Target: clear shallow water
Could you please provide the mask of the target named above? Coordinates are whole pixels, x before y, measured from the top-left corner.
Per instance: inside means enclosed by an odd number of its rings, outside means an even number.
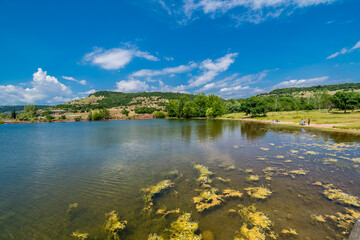
[[[142,121],[119,121],[27,124],[0,125],[1,142],[0,149],[0,239],[71,239],[70,234],[76,230],[89,233],[91,239],[105,239],[103,229],[106,213],[116,209],[123,220],[129,221],[126,230],[121,233],[122,239],[146,239],[150,233],[161,233],[178,215],[170,215],[163,219],[160,215],[143,214],[144,205],[140,190],[166,179],[167,172],[178,169],[184,176],[175,181],[175,187],[155,198],[154,211],[164,205],[170,210],[177,208],[192,213],[192,218],[199,222],[199,232],[211,231],[215,239],[232,239],[243,223],[239,216],[227,213],[229,209],[237,209],[238,203],[247,206],[255,204],[259,210],[266,212],[274,224],[275,232],[280,233],[282,229],[294,228],[302,239],[343,239],[340,230],[331,221],[315,225],[311,218],[312,214],[332,214],[343,211],[345,207],[327,199],[322,195],[323,189],[312,185],[316,181],[331,183],[336,187],[354,196],[360,196],[360,168],[351,159],[360,157],[360,138],[352,135],[324,132],[314,130],[310,132],[292,128],[237,121],[173,120],[146,120]],[[214,174],[213,185],[221,190],[231,187],[244,193],[243,199],[231,199],[219,206],[202,213],[197,212],[192,198],[199,195],[198,172],[193,168],[194,162],[208,167]],[[280,167],[288,170],[303,169],[309,171],[306,175],[293,178],[289,176],[274,176],[270,182],[264,179],[262,169],[267,167]],[[249,198],[243,189],[250,186],[265,186],[271,188],[273,193],[270,198],[260,201]],[[258,182],[245,181],[248,174],[238,169],[251,169],[262,178]],[[337,163],[324,165],[323,160],[330,157],[337,159]],[[233,165],[237,168],[229,172],[218,165]],[[232,182],[226,183],[215,180],[216,177],[229,178]],[[78,203],[78,207],[67,213],[70,203]],[[289,239],[280,234],[278,239]],[[313,150],[317,155],[305,153]],[[296,149],[299,153],[290,153]],[[270,148],[265,151],[260,148]]]

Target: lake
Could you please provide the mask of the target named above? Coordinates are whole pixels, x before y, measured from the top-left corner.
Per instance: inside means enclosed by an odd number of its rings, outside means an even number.
[[[126,227],[120,234],[120,239],[145,239],[153,232],[168,238],[170,225],[184,212],[191,213],[192,219],[198,223],[199,229],[196,233],[203,235],[204,239],[233,239],[247,220],[238,211],[252,205],[272,221],[271,231],[275,232],[278,239],[290,239],[292,234],[282,230],[295,229],[298,239],[345,239],[348,235],[347,228],[352,225],[342,226],[339,219],[345,215],[347,219],[360,211],[358,199],[360,195],[360,137],[354,135],[266,124],[226,120],[141,120],[135,121],[116,121],[16,124],[0,125],[0,239],[76,239],[70,236],[75,231],[89,234],[89,239],[105,239],[106,234],[104,230],[105,214],[113,210],[118,212],[120,218],[127,221]],[[218,196],[226,189],[239,190],[243,195],[238,197],[221,198],[221,204],[198,212],[194,201],[202,192],[214,188],[218,189]],[[151,204],[145,202],[142,196],[149,188],[166,179],[171,180],[172,186],[153,197]],[[271,195],[263,199],[254,198],[249,195],[257,186],[271,190]],[[205,183],[198,180],[200,172],[193,167],[198,164],[213,172]],[[332,193],[346,193],[345,197],[325,196],[326,191]],[[180,213],[161,214],[160,208],[168,211],[178,209]]]

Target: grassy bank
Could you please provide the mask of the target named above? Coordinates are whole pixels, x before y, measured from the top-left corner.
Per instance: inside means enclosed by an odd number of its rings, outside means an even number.
[[[305,111],[273,112],[269,112],[266,117],[254,117],[250,119],[262,120],[271,122],[276,119],[280,121],[280,123],[291,124],[298,125],[302,119],[306,118],[311,118],[311,125],[318,127],[328,128],[345,129],[351,129],[360,130],[360,111],[356,111],[344,114],[343,111],[332,111],[329,113],[325,110],[314,110],[310,111]],[[229,119],[243,119],[241,118],[249,119],[249,116],[245,116],[245,113],[233,113],[224,115],[220,118]]]

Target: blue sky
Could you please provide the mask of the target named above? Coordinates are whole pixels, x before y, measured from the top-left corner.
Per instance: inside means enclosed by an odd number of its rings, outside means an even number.
[[[238,98],[251,96],[277,88],[351,82],[360,82],[360,0],[185,0],[181,1],[167,0],[122,1],[110,0],[97,1],[91,0],[33,1],[0,0],[0,105],[27,104],[55,104],[86,96],[91,92],[105,90],[128,92],[147,91],[170,91],[194,93],[203,92],[207,94],[214,93],[224,98]]]

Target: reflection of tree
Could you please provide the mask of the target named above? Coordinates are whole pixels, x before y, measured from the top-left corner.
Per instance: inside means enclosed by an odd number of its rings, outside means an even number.
[[[241,135],[245,135],[247,138],[252,140],[260,137],[264,137],[266,134],[268,130],[268,126],[262,123],[254,122],[250,122],[242,121],[241,126]]]

